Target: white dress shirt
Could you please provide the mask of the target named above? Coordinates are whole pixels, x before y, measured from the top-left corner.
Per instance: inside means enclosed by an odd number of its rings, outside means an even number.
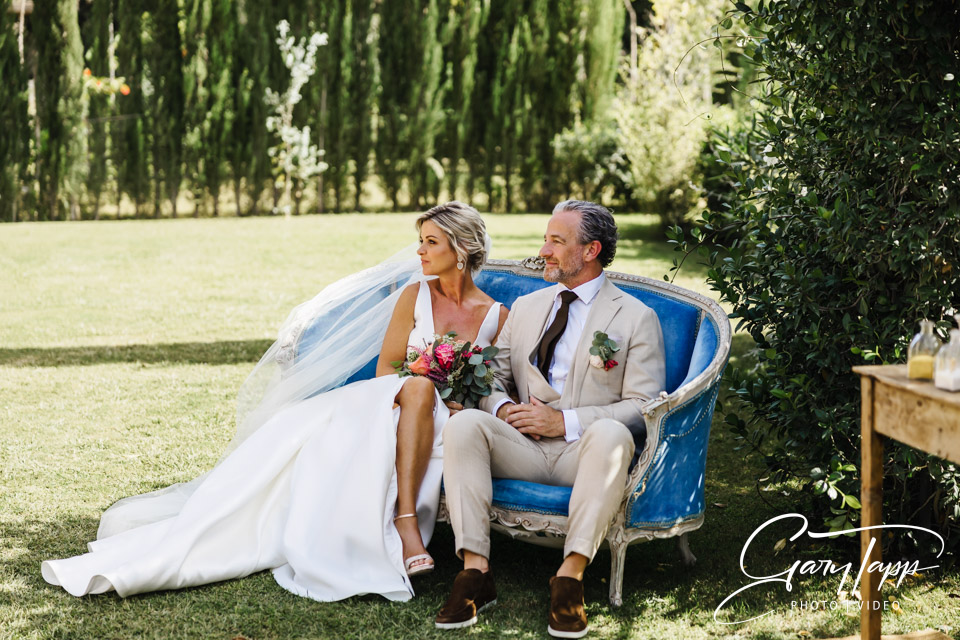
[[[574,355],[582,334],[588,314],[605,280],[605,275],[602,273],[597,277],[571,290],[577,295],[577,299],[571,302],[568,311],[568,320],[564,332],[557,343],[547,379],[548,384],[561,395],[573,362]],[[565,428],[565,440],[572,443],[582,436],[582,427],[574,409],[562,410]],[[545,324],[548,328],[555,318],[561,304],[560,294],[569,289],[559,282],[555,288],[554,304]],[[495,406],[492,413],[496,415],[500,407],[511,400],[505,398]]]

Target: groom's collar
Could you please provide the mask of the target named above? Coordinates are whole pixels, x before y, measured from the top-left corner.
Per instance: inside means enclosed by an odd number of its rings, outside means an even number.
[[[600,291],[606,279],[602,271],[599,276],[572,289],[573,292],[577,295],[578,299],[588,305],[592,303]],[[554,298],[560,295],[563,291],[570,290],[565,285],[558,283],[555,289]]]

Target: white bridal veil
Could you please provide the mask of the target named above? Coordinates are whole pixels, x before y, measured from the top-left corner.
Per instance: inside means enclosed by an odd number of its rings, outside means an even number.
[[[395,305],[405,285],[424,279],[416,252],[417,244],[413,244],[378,265],[347,277],[328,286],[315,297],[295,308],[280,328],[278,339],[265,353],[241,388],[238,397],[236,434],[221,457],[221,461],[271,418],[287,407],[342,384],[378,354]],[[146,494],[125,498],[112,505],[102,516],[97,536],[101,539],[142,525],[160,521],[177,515],[186,501],[208,474],[204,474],[193,480]]]

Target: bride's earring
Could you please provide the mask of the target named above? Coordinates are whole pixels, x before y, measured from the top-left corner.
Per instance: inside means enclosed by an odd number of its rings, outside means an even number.
[[[465,266],[465,264],[463,260],[462,259],[458,259],[457,266],[458,270],[463,270]]]

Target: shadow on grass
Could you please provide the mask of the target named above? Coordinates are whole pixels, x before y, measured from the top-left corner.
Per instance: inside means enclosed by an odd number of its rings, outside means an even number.
[[[224,365],[257,362],[272,343],[268,338],[255,340],[131,345],[0,349],[0,366],[27,367],[81,366],[122,362],[203,364]]]

